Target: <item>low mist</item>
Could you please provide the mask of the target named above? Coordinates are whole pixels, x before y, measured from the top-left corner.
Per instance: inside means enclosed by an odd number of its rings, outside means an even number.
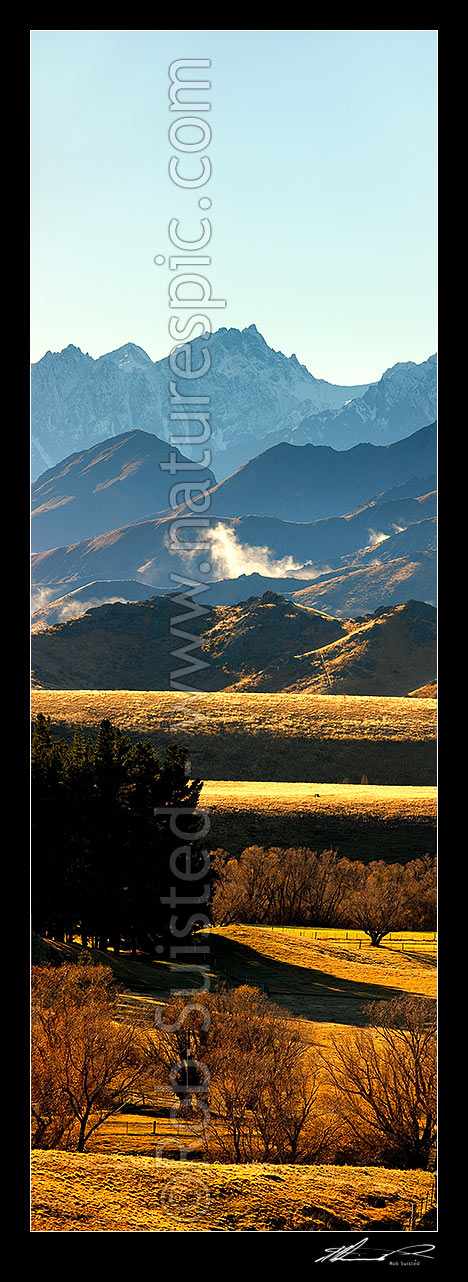
[[[264,577],[277,578],[295,577],[299,579],[312,579],[323,571],[296,561],[291,555],[276,560],[274,554],[267,546],[255,547],[240,543],[233,529],[220,523],[211,530],[202,532],[204,543],[209,545],[206,554],[210,561],[212,576],[216,579],[234,579],[242,575],[258,574]],[[195,556],[200,556],[195,547],[193,553],[190,549],[187,555],[190,560]]]

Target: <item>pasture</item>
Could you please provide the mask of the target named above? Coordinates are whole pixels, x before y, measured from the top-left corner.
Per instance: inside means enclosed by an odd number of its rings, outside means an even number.
[[[362,932],[252,926],[233,925],[200,932],[206,948],[203,958],[212,988],[225,984],[230,987],[245,984],[262,987],[288,1017],[296,1017],[314,1024],[360,1026],[364,1020],[364,1007],[370,1002],[407,993],[436,998],[436,943],[433,932],[398,932],[396,938],[385,939],[379,948],[373,948]],[[153,1024],[155,1005],[166,1001],[175,989],[200,988],[199,974],[191,969],[189,964],[175,965],[163,960],[143,958],[135,960],[128,955],[89,950],[95,960],[112,968],[116,978],[125,988],[119,1003],[122,1018],[127,1012]],[[52,947],[64,961],[79,953],[79,946],[54,943]]]
[[[55,1150],[32,1153],[32,1232],[200,1232],[217,1231],[234,1232],[358,1230],[408,1230],[413,1205],[433,1196],[434,1176],[422,1171],[391,1170],[379,1167],[234,1165],[194,1162],[189,1165],[142,1156],[68,1153]]]
[[[202,1137],[191,1133],[191,1123],[179,1118],[176,1100],[167,1086],[156,1081],[148,1096],[139,1098],[109,1120],[90,1138],[87,1153],[35,1150],[32,1155],[32,1231],[134,1231],[300,1231],[410,1229],[413,1214],[421,1216],[434,1197],[434,1177],[427,1172],[332,1165],[231,1165],[218,1162],[219,1152],[208,1125],[208,1160]],[[203,931],[210,988],[248,984],[264,988],[284,1019],[296,1023],[314,1058],[333,1053],[333,1044],[364,1024],[367,1003],[409,993],[434,998],[436,989],[435,932],[397,932],[375,950],[361,931],[302,928],[245,927],[240,925]],[[162,961],[93,951],[94,960],[110,965],[124,988],[118,1002],[118,1019],[138,1015],[150,1035],[156,1011],[176,988],[199,987],[200,979],[184,967],[177,970]],[[78,954],[80,945],[51,944],[65,961]],[[326,1082],[320,1097],[323,1115],[330,1111]],[[177,1161],[180,1147],[187,1152],[188,1162]]]
[[[263,782],[206,780],[199,803],[210,810],[210,845],[211,849],[224,848],[237,857],[247,846],[304,846],[314,850],[336,849],[340,856],[368,861],[379,859],[404,862],[436,851],[436,791],[435,787],[387,786],[371,785]]]
[[[103,691],[58,691],[32,690],[32,715],[47,714],[60,735],[69,738],[76,723],[93,734],[104,717],[136,739],[148,738],[162,751],[169,743],[182,742],[190,751],[192,776],[217,780],[350,783],[359,784],[364,775],[371,785],[431,786],[435,784],[436,754],[436,700],[430,699],[252,693],[180,694],[175,692]]]

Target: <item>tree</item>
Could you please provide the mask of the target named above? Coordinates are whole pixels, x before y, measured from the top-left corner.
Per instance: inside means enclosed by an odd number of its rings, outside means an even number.
[[[368,1158],[401,1167],[427,1169],[433,1156],[436,1133],[436,1020],[434,1002],[408,995],[400,998],[373,1004],[367,1009],[368,1025],[364,1030],[348,1032],[346,1038],[332,1038],[332,1050],[324,1055],[329,1077],[334,1089],[334,1107],[343,1120],[362,1160]]]
[[[359,866],[345,859],[338,859],[336,852],[329,850],[318,854],[306,848],[274,848],[248,847],[236,861],[223,851],[217,851],[211,860],[215,881],[213,897],[213,919],[223,925],[236,921],[259,923],[274,925],[313,924],[322,925],[333,924],[340,919],[340,911],[352,887],[359,882]]]
[[[414,861],[405,865],[387,864],[382,861],[375,861],[367,866],[359,865],[360,873],[357,883],[346,898],[344,910],[346,918],[352,926],[362,930],[369,935],[373,946],[379,946],[383,938],[392,930],[405,929],[417,929],[423,917],[430,915],[431,886],[434,894],[434,912],[435,908],[435,860],[426,857],[426,861]]]
[[[101,967],[62,966],[54,968],[32,968],[32,1086],[33,1147],[72,1147],[81,1153],[92,1133],[131,1099],[144,1070],[140,1029],[136,1021],[116,1023],[115,1014],[112,970]]]
[[[180,842],[170,829],[171,808],[182,809],[194,873],[203,859],[196,840],[197,819],[193,812],[197,808],[202,785],[200,781],[186,778],[186,749],[170,746],[162,763],[151,743],[133,743],[106,719],[101,722],[96,741],[85,737],[77,726],[72,743],[53,739],[50,721],[40,714],[35,722],[32,743],[33,924],[37,932],[71,940],[78,929],[85,947],[90,935],[104,951],[110,942],[117,953],[123,936],[134,950],[138,947],[153,951],[156,939],[168,938],[171,909],[164,901],[175,878],[170,866],[171,854]]]
[[[294,1162],[316,1160],[325,1150],[331,1135],[331,1127],[318,1113],[319,1072],[297,1026],[288,1021],[263,993],[247,985],[237,989],[197,995],[191,1003],[175,997],[162,1012],[162,1027],[150,1052],[167,1069],[172,1085],[180,1083],[180,1098],[183,1099],[184,1079],[179,1067],[189,1045],[191,1079],[187,1076],[186,1092],[199,1106],[209,1102],[209,1132],[218,1152],[231,1162]]]

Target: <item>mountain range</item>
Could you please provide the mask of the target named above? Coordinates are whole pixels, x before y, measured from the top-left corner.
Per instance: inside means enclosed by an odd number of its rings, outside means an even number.
[[[301,444],[307,441],[317,441],[321,439],[338,449],[343,449],[358,441],[368,440],[377,443],[389,443],[411,433],[422,425],[435,419],[437,415],[437,359],[435,354],[419,365],[412,362],[402,362],[388,369],[377,383],[370,385],[361,398],[354,398],[343,406],[326,414],[316,413],[302,421],[289,437],[292,443]]]
[[[200,466],[188,445],[181,451],[167,441],[175,426],[169,419],[169,378],[182,399],[193,396],[193,381],[178,378],[167,359],[155,362],[133,343],[95,360],[72,345],[60,353],[48,353],[32,369],[33,476],[32,495],[32,563],[34,648],[41,657],[35,680],[61,684],[61,670],[80,671],[87,689],[86,662],[97,681],[112,661],[126,687],[137,668],[146,688],[164,688],[172,592],[201,586],[195,597],[212,623],[203,639],[217,688],[301,689],[324,679],[317,643],[340,647],[330,656],[331,686],[340,685],[345,671],[356,684],[360,667],[349,637],[365,624],[364,652],[368,657],[381,632],[381,615],[400,627],[410,602],[436,604],[436,359],[395,364],[377,383],[349,387],[332,385],[315,378],[298,360],[271,349],[253,325],[244,330],[222,329],[186,344],[193,369],[209,359],[211,366],[202,383],[211,410],[213,467]],[[110,622],[117,632],[108,655],[95,660],[85,638],[108,636]],[[159,649],[154,661],[156,678],[149,676],[140,620]],[[435,668],[404,674],[408,690],[432,684]],[[135,644],[142,654],[129,658],[126,641],[128,620],[136,627]],[[248,634],[252,665],[243,668],[239,656]],[[269,650],[271,605],[280,632]],[[226,659],[218,674],[219,636],[225,635]]]
[[[279,691],[402,696],[434,681],[436,666],[436,612],[432,606],[413,601],[355,619],[338,619],[270,592],[237,605],[197,609],[173,595],[160,596],[138,604],[111,604],[89,610],[85,615],[35,634],[32,639],[33,684],[52,689],[92,689],[159,690],[192,688],[216,691]],[[194,640],[187,642],[188,631]]]
[[[283,442],[260,454],[215,487],[211,494],[210,516],[239,517],[245,515],[269,516],[295,522],[307,522],[346,514],[394,488],[424,479],[426,483],[419,493],[434,489],[437,460],[436,422],[389,446],[362,443],[345,450],[337,450],[330,446],[306,444],[300,447]],[[393,497],[404,497],[401,490]],[[405,497],[411,492],[405,487]]]
[[[242,330],[224,328],[190,341],[192,369],[198,369],[210,360],[210,368],[203,376],[203,395],[208,397],[212,431],[213,469],[221,479],[261,451],[280,441],[323,443],[342,449],[366,440],[380,445],[399,439],[436,418],[436,356],[418,365],[411,362],[394,365],[377,383],[348,386],[334,385],[315,377],[293,355],[289,357],[269,347],[254,324]],[[48,352],[31,367],[32,479],[73,453],[80,452],[104,440],[134,430],[146,431],[166,441],[171,434],[184,434],[187,426],[170,419],[169,379],[175,379],[167,357],[155,362],[137,344],[129,343],[96,359],[72,345],[57,353]],[[178,394],[193,397],[193,380],[176,379]]]
[[[310,523],[355,513],[357,509],[371,503],[380,507],[386,500],[395,505],[394,512],[406,500],[418,499],[434,490],[437,453],[435,423],[390,446],[359,445],[343,452],[324,446],[279,444],[256,457],[218,485],[209,469],[188,469],[177,474],[177,483],[192,485],[191,500],[196,503],[199,486],[209,492],[209,508],[202,496],[202,507],[211,517],[269,517],[296,524]],[[146,433],[134,430],[70,457],[41,475],[32,487],[32,549],[38,552],[75,543],[152,518],[159,521],[175,514],[174,504],[183,492],[176,489],[176,480],[159,466],[168,460],[168,444]],[[179,516],[191,510],[181,502],[178,512]],[[172,509],[169,501],[174,486]],[[375,515],[371,525],[377,529]]]
[[[282,445],[271,448],[209,491],[211,502],[202,535],[209,548],[210,577],[203,589],[210,604],[239,602],[243,588],[239,576],[257,576],[246,596],[274,586],[288,592],[308,590],[307,602],[331,607],[338,615],[346,615],[356,602],[361,613],[383,604],[400,604],[411,595],[435,603],[436,428],[433,424],[390,446],[361,445],[344,452],[327,447]],[[166,444],[146,433],[132,431],[73,456],[41,476],[33,487],[33,547],[45,548],[33,554],[32,573],[35,595],[36,626],[70,616],[76,603],[78,613],[103,600],[101,589],[92,586],[104,582],[105,601],[136,600],[134,589],[127,595],[123,581],[142,584],[147,596],[172,589],[179,577],[188,582],[198,577],[197,556],[189,551],[199,533],[186,506],[143,520],[143,510],[152,498],[167,505],[167,474],[160,471],[159,462],[166,457]],[[128,524],[109,528],[107,524],[123,510],[137,518]],[[184,476],[199,484],[199,475],[187,462]],[[51,602],[60,597],[64,614],[50,613]],[[173,543],[174,527],[187,546],[185,551]],[[73,539],[79,530],[88,530],[88,537]],[[316,512],[316,519],[300,519]]]

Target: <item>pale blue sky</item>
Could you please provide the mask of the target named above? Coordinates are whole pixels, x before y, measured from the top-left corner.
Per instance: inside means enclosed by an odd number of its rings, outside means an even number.
[[[372,381],[397,360],[425,360],[436,348],[436,31],[33,31],[32,36],[32,360],[72,342],[95,357],[132,340],[157,360],[173,346],[168,335],[167,266],[155,267],[154,254],[169,254],[168,222],[178,216],[195,236],[197,200],[206,193],[212,200],[211,280],[215,296],[227,299],[227,308],[214,314],[214,327],[256,325],[270,344],[305,363],[315,376],[342,383]],[[169,140],[168,66],[173,59],[200,57],[212,60],[210,94],[213,174],[208,187],[195,193],[178,190],[168,176]]]

